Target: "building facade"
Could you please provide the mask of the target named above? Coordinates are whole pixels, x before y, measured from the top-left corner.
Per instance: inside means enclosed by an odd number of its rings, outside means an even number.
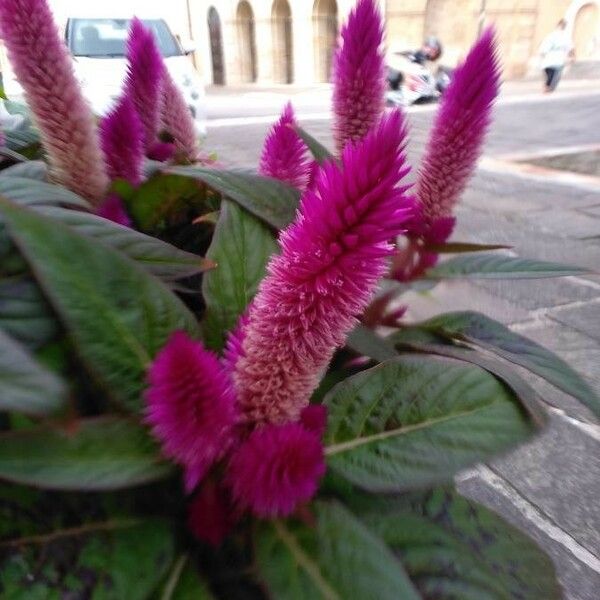
[[[328,81],[331,67],[331,59],[339,25],[346,17],[355,0],[187,0],[191,34],[198,44],[196,63],[208,83],[220,85],[261,84],[293,84],[305,85]],[[506,78],[521,77],[535,68],[538,49],[542,40],[554,27],[560,18],[566,18],[573,37],[578,61],[600,61],[600,0],[379,0],[380,9],[385,16],[387,43],[390,48],[409,49],[418,47],[426,36],[436,35],[444,46],[443,64],[453,65],[462,58],[484,24],[494,23],[498,32],[502,62]]]

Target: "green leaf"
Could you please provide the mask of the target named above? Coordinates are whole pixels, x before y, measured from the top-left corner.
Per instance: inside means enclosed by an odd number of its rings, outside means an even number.
[[[559,277],[589,273],[588,269],[567,265],[536,260],[512,257],[500,254],[471,254],[452,258],[427,271],[425,277],[429,279],[444,279],[467,278],[490,279],[530,279]]]
[[[225,333],[234,328],[237,322],[256,292],[258,285],[265,275],[266,266],[271,256],[278,248],[272,233],[264,224],[235,203],[224,200],[220,216],[207,257],[216,263],[217,267],[203,277],[203,293],[207,308],[203,324],[204,338],[209,346],[219,350],[223,345]]]
[[[9,481],[49,489],[99,491],[126,488],[165,478],[172,472],[172,467],[161,458],[158,448],[145,429],[131,420],[112,417],[79,420],[68,430],[49,425],[0,435],[0,477]]]
[[[159,596],[160,600],[213,600],[214,597],[209,590],[207,585],[201,579],[197,569],[190,560],[190,556],[184,555],[177,559],[172,568],[162,592]]]
[[[283,229],[294,220],[300,194],[297,190],[274,179],[232,170],[220,170],[212,168],[194,167],[169,167],[168,172],[196,179],[202,181],[228,198],[234,201],[251,213],[276,229]]]
[[[202,204],[205,194],[197,182],[191,179],[171,174],[156,173],[135,189],[124,195],[129,212],[138,226],[144,231],[153,231],[157,228],[173,221],[182,220],[189,221],[188,209],[190,205]]]
[[[349,334],[346,343],[347,347],[360,354],[368,357],[380,362],[396,357],[398,353],[396,351],[393,344],[366,327],[359,325]]]
[[[52,206],[61,205],[80,208],[89,208],[89,203],[84,199],[66,188],[34,179],[12,176],[14,177],[0,177],[0,196],[20,205],[34,205]]]
[[[450,489],[437,489],[432,491],[408,494],[393,498],[371,497],[362,499],[364,506],[358,513],[363,521],[397,553],[413,582],[425,600],[560,600],[562,593],[556,578],[552,562],[532,540],[488,509],[477,503],[465,499]]]
[[[38,363],[26,349],[7,335],[0,328],[0,410],[21,412],[32,415],[45,415],[53,413],[64,405],[66,398],[66,388],[63,382],[53,373]]]
[[[256,538],[256,558],[260,574],[267,585],[270,598],[286,600],[344,600],[354,598],[362,600],[418,600],[419,596],[408,579],[400,563],[385,545],[348,511],[336,502],[319,502],[314,505],[317,521],[315,528],[289,521],[274,521],[263,524]]]
[[[511,246],[495,244],[482,244],[462,242],[447,242],[439,244],[426,244],[426,251],[433,252],[440,254],[455,254],[477,252],[487,251],[492,250],[511,249]]]
[[[54,207],[43,207],[38,210],[48,216],[60,221],[83,235],[94,238],[118,250],[147,269],[151,273],[157,277],[168,280],[177,279],[191,276],[205,271],[214,266],[211,262],[202,257],[179,249],[157,238],[149,236],[127,227],[122,226],[97,216],[87,213]]]
[[[380,492],[396,492],[449,480],[457,471],[487,459],[527,439],[533,432],[533,427],[512,392],[488,372],[473,365],[442,358],[404,355],[353,376],[336,386],[325,399],[329,412],[325,441],[328,466],[335,473],[364,489]]]
[[[73,340],[77,351],[90,371],[115,399],[131,410],[139,410],[147,366],[175,330],[184,330],[195,336],[200,332],[193,316],[178,298],[159,281],[116,250],[76,232],[64,225],[34,212],[0,200],[0,213],[8,224],[13,239],[29,263],[36,277]]]
[[[98,522],[85,523],[79,526],[53,529],[41,534],[0,541],[2,556],[0,563],[0,587],[3,591],[3,596],[12,600],[40,600],[66,598],[93,598],[97,600],[146,600],[155,589],[172,560],[174,549],[173,533],[167,522],[156,519],[137,520],[122,518],[114,518]],[[30,513],[23,511],[25,517],[31,519]]]
[[[32,179],[44,182],[46,182],[48,175],[48,168],[46,163],[41,160],[30,160],[25,162],[11,166],[1,171],[0,177],[19,177],[25,179]]]
[[[0,329],[29,348],[39,348],[48,342],[59,333],[59,325],[37,284],[31,277],[25,275],[6,279],[0,279]]]
[[[525,337],[513,332],[502,324],[480,313],[467,311],[449,313],[438,316],[419,325],[420,328],[426,329],[446,338],[472,344],[494,353],[509,361],[522,367],[544,379],[558,388],[578,399],[591,409],[596,415],[600,415],[600,397],[579,374],[555,354]]]
[[[296,130],[299,136],[305,143],[316,161],[321,165],[326,162],[335,159],[334,155],[323,145],[315,138],[301,127],[296,125]]]

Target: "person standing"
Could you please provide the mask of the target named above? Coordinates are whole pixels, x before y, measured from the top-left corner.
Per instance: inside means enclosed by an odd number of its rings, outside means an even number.
[[[560,80],[562,72],[568,61],[574,59],[574,53],[573,46],[570,35],[567,31],[567,23],[565,19],[561,19],[558,24],[555,30],[550,33],[543,41],[540,48],[540,53],[542,61],[541,65],[545,75],[545,83],[544,92],[548,93],[555,90]]]

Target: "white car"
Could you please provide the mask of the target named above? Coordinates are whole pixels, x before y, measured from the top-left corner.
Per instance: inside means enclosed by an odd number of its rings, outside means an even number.
[[[100,116],[104,115],[120,96],[127,69],[126,52],[126,42],[132,17],[124,18],[85,16],[68,16],[64,25],[65,41],[74,59],[74,70],[81,84],[85,96],[96,114]],[[195,50],[189,45],[184,49],[163,18],[141,18],[141,22],[154,33],[157,44],[163,56],[167,69],[183,93],[194,119],[198,135],[206,135],[206,113],[204,84],[194,68],[188,55]],[[4,90],[10,100],[23,101],[24,97],[23,90],[13,74],[9,64],[5,64],[3,71]]]

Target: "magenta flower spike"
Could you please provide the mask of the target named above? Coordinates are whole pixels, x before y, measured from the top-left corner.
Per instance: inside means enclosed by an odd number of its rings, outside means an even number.
[[[337,150],[339,155],[348,142],[361,140],[383,114],[385,102],[385,70],[384,55],[382,46],[384,29],[380,12],[374,0],[359,0],[341,30],[340,41],[334,57],[333,74],[333,88],[334,136]]]
[[[181,161],[190,163],[195,162],[199,155],[198,138],[196,134],[194,122],[189,108],[186,103],[185,99],[175,83],[169,73],[165,71],[163,83],[162,102],[162,113],[161,128],[172,136],[175,149],[175,155]]]
[[[127,44],[128,72],[125,84],[125,95],[130,97],[143,124],[145,149],[149,149],[156,142],[159,132],[162,92],[164,80],[165,66],[152,32],[144,26],[139,19],[133,18]]]
[[[483,143],[490,124],[492,107],[499,90],[500,69],[498,61],[494,30],[491,26],[486,29],[468,54],[463,64],[456,69],[451,83],[443,97],[420,169],[416,185],[416,194],[422,215],[426,239],[430,232],[436,242],[443,242],[451,232],[453,223],[451,219],[453,210],[475,169],[483,147]]]
[[[401,114],[396,111],[385,117],[358,145],[348,144],[342,156],[341,165],[331,161],[322,167],[314,186],[305,192],[296,219],[280,236],[281,254],[273,257],[269,263],[267,273],[250,308],[242,346],[235,368],[234,379],[242,419],[251,425],[296,421],[318,383],[336,348],[340,346],[369,301],[378,281],[387,269],[387,258],[394,250],[390,241],[402,232],[413,207],[411,198],[406,196],[407,186],[399,187],[399,183],[409,170],[405,165],[404,146],[406,133]]]
[[[131,221],[125,209],[122,199],[117,194],[110,194],[99,206],[96,213],[99,216],[112,221],[120,225],[131,227]]]
[[[53,177],[73,191],[97,204],[104,197],[109,183],[101,156],[98,134],[91,111],[82,94],[74,73],[71,58],[61,38],[46,0],[0,0],[0,35],[5,43],[14,72],[25,91],[27,101],[40,131],[42,142],[47,152]]]
[[[284,108],[280,118],[270,130],[265,141],[260,162],[259,173],[279,180],[303,191],[308,182],[310,163],[307,157],[308,149],[306,145],[295,130],[296,124],[293,106],[289,102]]]
[[[100,128],[101,132],[101,141],[109,176],[112,180],[123,179],[136,186],[142,182],[143,176],[144,146],[144,132],[142,123],[133,103],[129,96],[123,96],[115,107],[101,122]]]
[[[146,420],[151,426],[155,437],[161,442],[164,454],[186,468],[186,488],[190,491],[199,482],[215,461],[222,457],[231,445],[233,428],[236,420],[234,393],[229,378],[216,356],[182,332],[176,332],[155,358],[148,375],[149,388],[146,393],[147,413]]]
[[[319,481],[325,472],[324,452],[319,434],[308,430],[299,423],[287,423],[282,425],[268,425],[254,431],[250,435],[236,451],[231,458],[227,479],[232,491],[233,499],[240,508],[249,510],[259,517],[268,518],[290,515],[300,503],[310,500],[317,490]]]

